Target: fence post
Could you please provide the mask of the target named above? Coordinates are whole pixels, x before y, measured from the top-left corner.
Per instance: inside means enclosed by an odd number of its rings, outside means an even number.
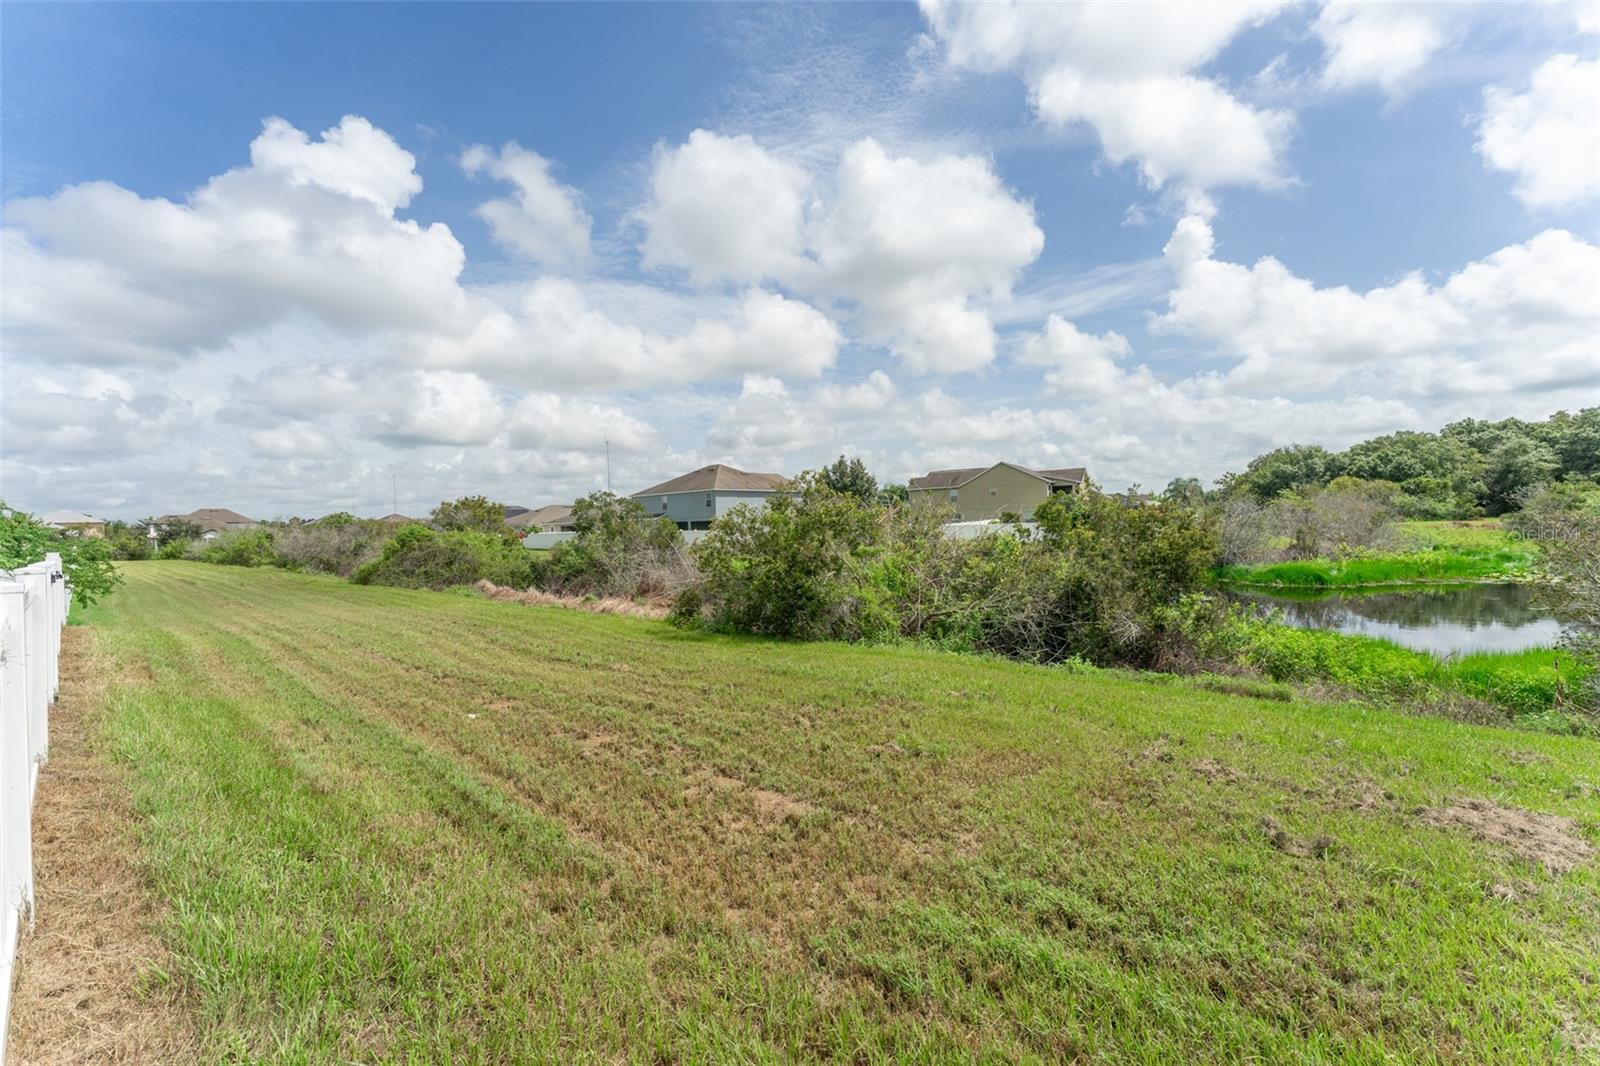
[[[28,698],[26,609],[26,587],[19,582],[0,582],[0,871],[5,911],[31,912],[33,897],[31,849],[32,746],[30,742],[31,708]],[[0,943],[0,949],[9,958],[11,943]]]
[[[48,627],[51,621],[49,599],[50,575],[44,564],[34,564],[12,572],[25,587],[24,607],[26,640],[24,644],[24,660],[26,665],[30,752],[32,763],[30,788],[35,787],[40,767],[48,759],[48,713],[51,697]]]
[[[48,627],[51,651],[50,662],[50,698],[52,703],[60,690],[60,657],[62,629],[65,623],[68,605],[64,595],[66,586],[64,568],[60,554],[52,552],[45,555],[44,562],[50,575],[49,595],[50,615]]]

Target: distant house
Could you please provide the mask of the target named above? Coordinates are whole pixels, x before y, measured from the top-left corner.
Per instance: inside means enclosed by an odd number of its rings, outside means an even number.
[[[202,540],[213,540],[222,533],[254,528],[259,524],[255,521],[227,508],[201,508],[187,514],[164,515],[154,520],[159,525],[190,523],[200,527]]]
[[[513,518],[529,513],[531,509],[518,505],[503,505],[503,514],[509,524]]]
[[[417,523],[423,521],[396,512],[383,516],[376,520],[382,523],[396,525]]]
[[[955,509],[958,522],[994,519],[1008,513],[1028,518],[1052,493],[1078,491],[1087,482],[1085,468],[1035,470],[1006,462],[1000,462],[988,467],[936,470],[908,482],[908,493],[911,501],[925,500],[946,503]]]
[[[573,510],[572,505],[550,504],[532,509],[521,509],[521,513],[508,517],[507,522],[514,528],[524,532],[564,532],[573,530],[572,518]]]
[[[43,525],[60,530],[70,536],[91,537],[105,537],[106,521],[85,513],[70,511],[53,511],[40,516],[39,520]]]
[[[633,494],[632,498],[641,504],[650,515],[669,517],[681,530],[706,530],[714,520],[740,504],[763,506],[770,497],[788,488],[789,480],[781,475],[770,473],[750,473],[722,464],[713,464]]]

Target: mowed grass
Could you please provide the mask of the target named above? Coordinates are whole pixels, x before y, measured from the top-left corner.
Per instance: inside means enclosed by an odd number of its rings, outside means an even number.
[[[665,624],[229,567],[157,562],[126,565],[127,586],[84,616],[118,666],[102,726],[130,780],[173,972],[213,1060],[476,1062],[688,1061],[1577,1062],[1600,1036],[1600,880],[1593,858],[1561,875],[1417,813],[1461,797],[1574,818],[1580,838],[1600,841],[1600,746],[1588,740],[1498,730],[1347,706],[1278,701],[912,649],[778,643],[678,632]]]

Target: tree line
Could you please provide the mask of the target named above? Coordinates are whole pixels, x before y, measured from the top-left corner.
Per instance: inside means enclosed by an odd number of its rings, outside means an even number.
[[[1572,413],[1558,412],[1544,421],[1530,422],[1512,418],[1493,422],[1471,419],[1454,422],[1433,433],[1405,431],[1375,437],[1335,453],[1319,445],[1293,444],[1273,449],[1251,460],[1244,471],[1225,474],[1208,493],[1195,477],[1179,477],[1170,482],[1162,496],[1184,502],[1241,496],[1266,504],[1295,492],[1324,487],[1347,478],[1366,483],[1402,518],[1441,520],[1503,515],[1519,509],[1527,494],[1543,484],[1568,483],[1590,487],[1600,486],[1600,406]]]

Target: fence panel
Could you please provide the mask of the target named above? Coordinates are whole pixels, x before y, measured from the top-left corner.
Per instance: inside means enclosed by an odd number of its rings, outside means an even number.
[[[0,1066],[4,1063],[16,949],[24,921],[31,921],[34,904],[31,821],[40,768],[48,754],[48,713],[59,686],[61,631],[71,602],[59,555],[51,554],[44,561],[0,574]]]

